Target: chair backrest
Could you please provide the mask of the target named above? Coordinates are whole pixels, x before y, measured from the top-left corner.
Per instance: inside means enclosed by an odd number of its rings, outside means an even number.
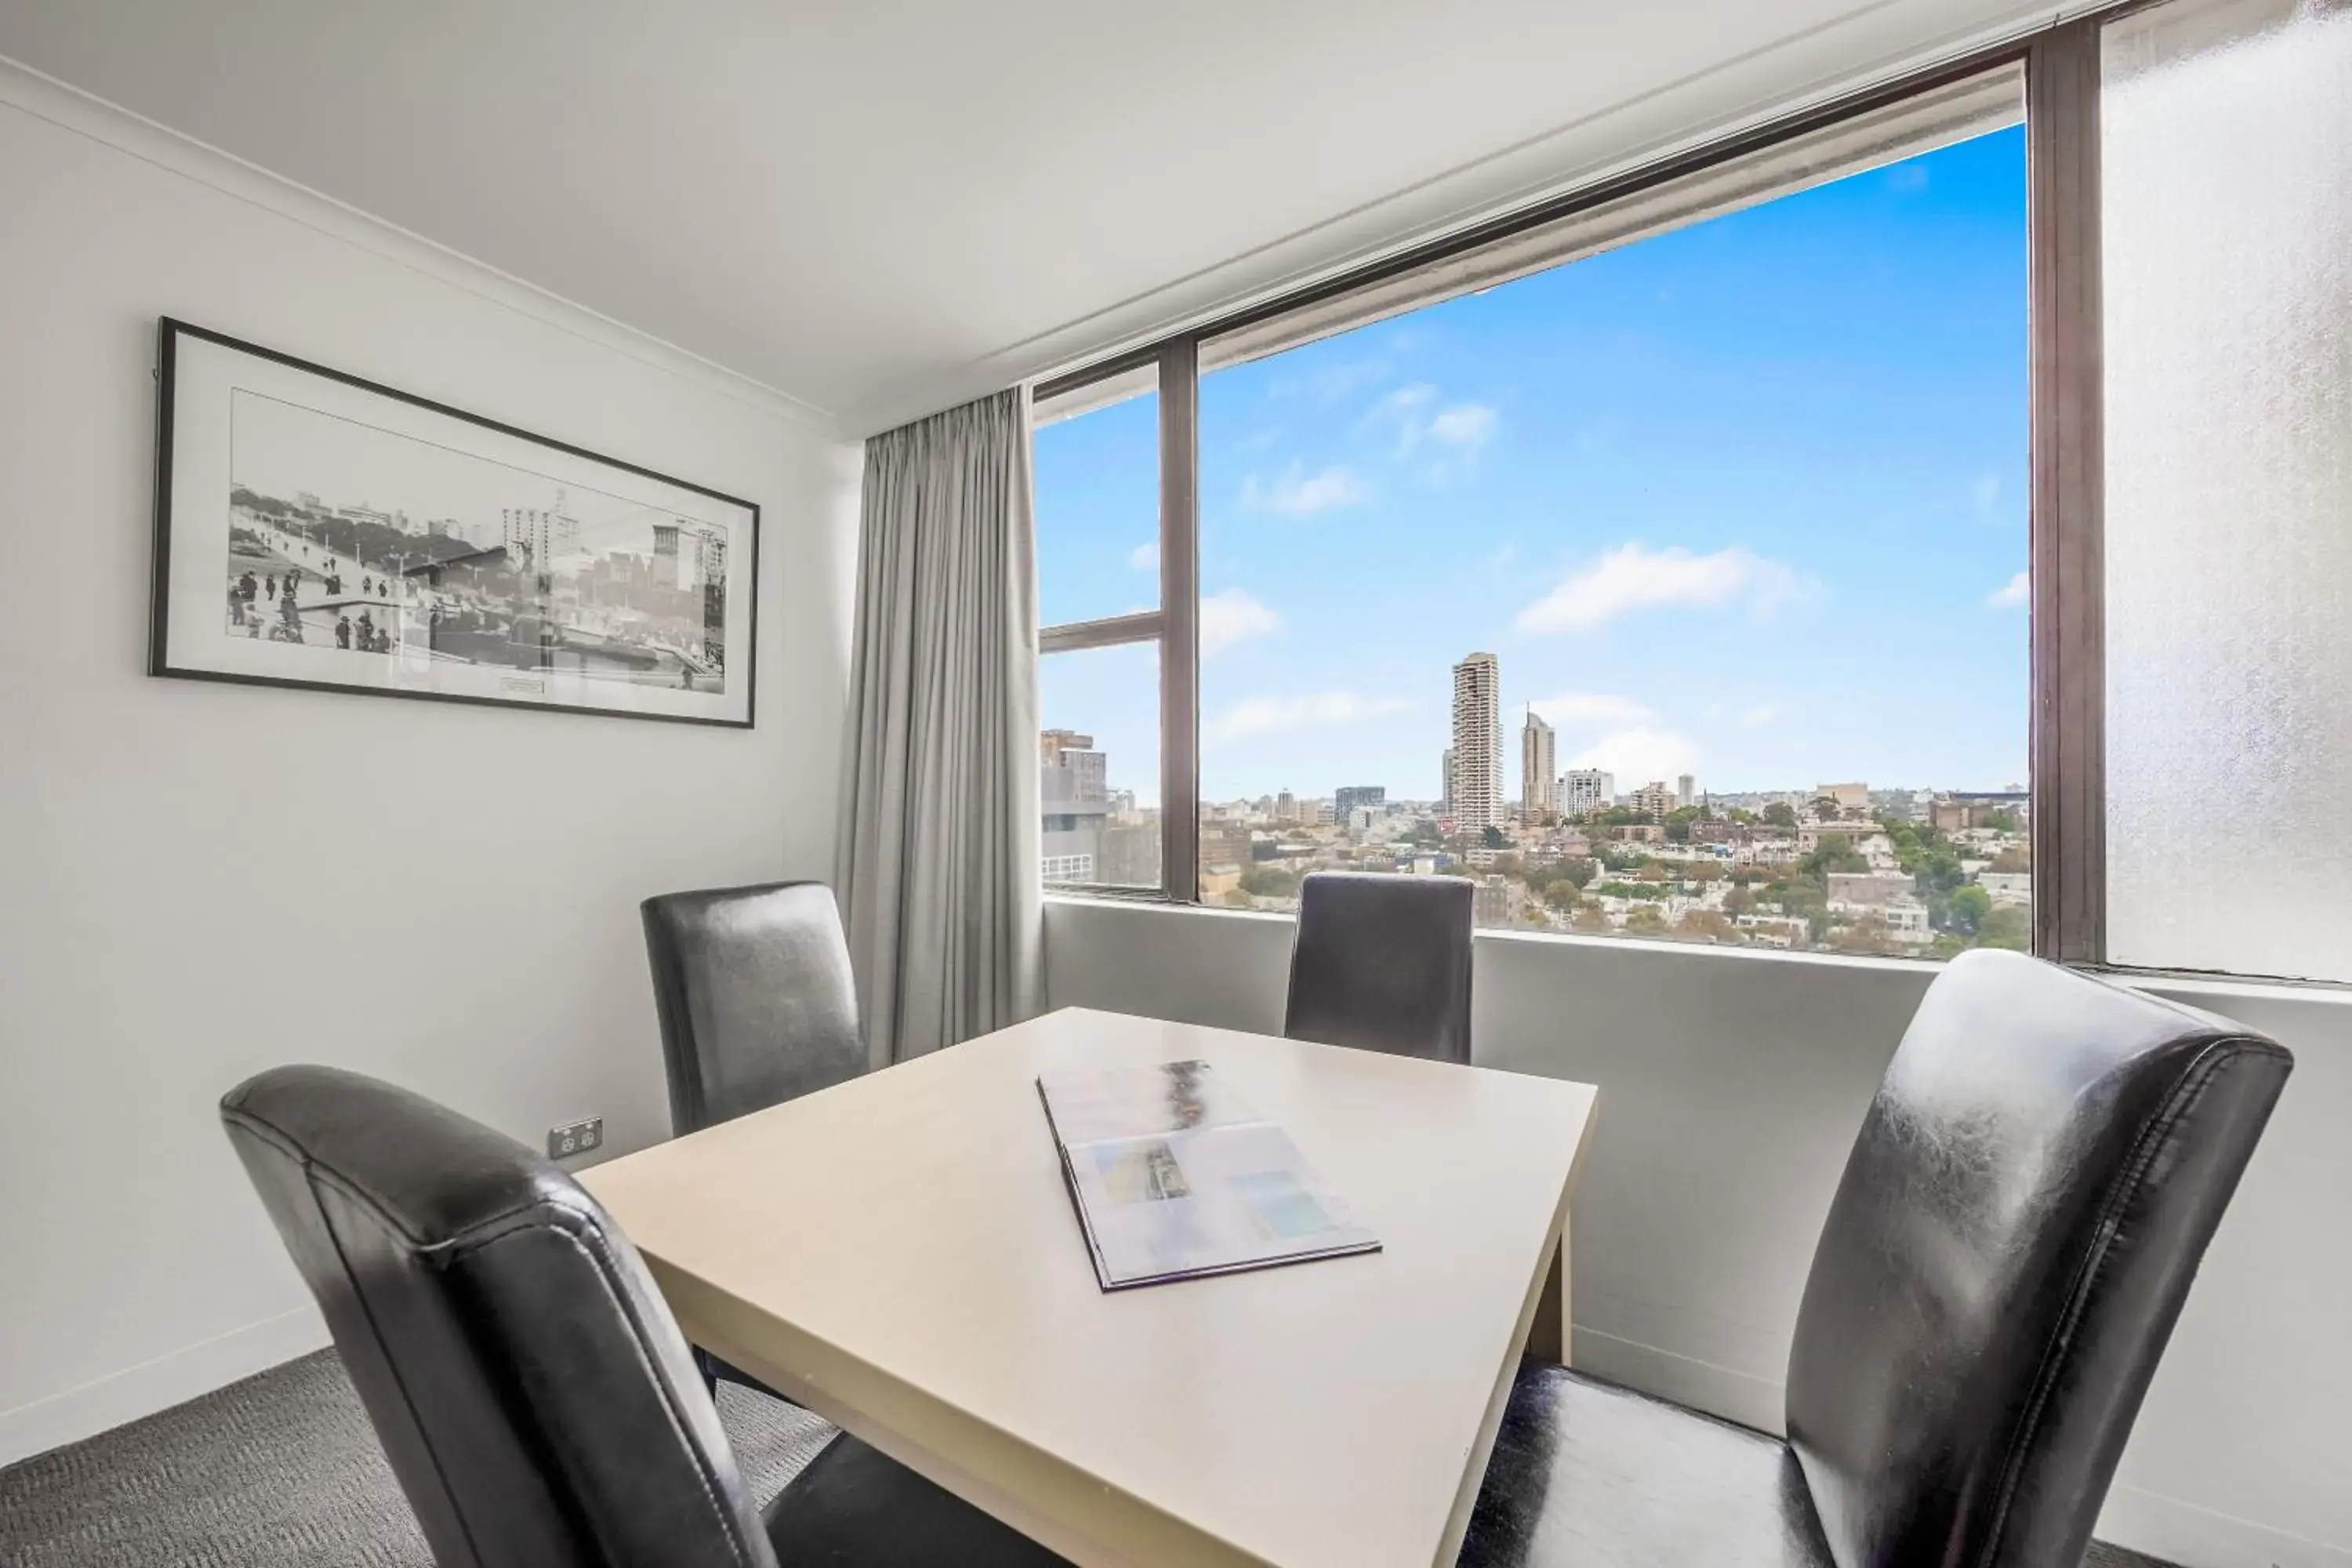
[[[1284,1033],[1289,1037],[1467,1064],[1471,1048],[1473,884],[1459,879],[1350,873],[1314,873],[1302,881]]]
[[[1797,1326],[1785,1396],[1788,1430],[1828,1540],[1842,1568],[1900,1562],[2005,1568],[2080,1563],[2125,1441],[2198,1266],[2293,1064],[2284,1049],[2236,1024],[2006,952],[1979,951],[1958,957],[1930,986],[1867,1113],[1818,1245]]]
[[[830,1086],[866,1071],[869,1063],[860,1029],[851,962],[834,896],[821,882],[789,882],[660,895],[645,900],[642,910],[666,1060],[674,1131],[680,1135]]]
[[[318,1066],[266,1071],[228,1093],[220,1110],[233,1143],[325,1317],[346,1368],[441,1568],[666,1563],[774,1568],[774,1556],[687,1345],[629,1241],[576,1183],[520,1143],[426,1100],[363,1076]]]

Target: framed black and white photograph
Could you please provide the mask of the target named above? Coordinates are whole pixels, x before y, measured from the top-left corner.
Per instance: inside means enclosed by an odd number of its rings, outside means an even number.
[[[152,674],[740,726],[751,724],[758,509],[751,503],[165,318],[161,323],[156,553]]]

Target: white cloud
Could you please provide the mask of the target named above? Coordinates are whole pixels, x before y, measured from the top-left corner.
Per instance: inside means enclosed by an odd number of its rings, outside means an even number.
[[[1429,383],[1414,383],[1397,388],[1378,400],[1365,415],[1361,425],[1374,430],[1394,430],[1396,458],[1412,456],[1425,444],[1433,444],[1463,456],[1475,454],[1492,437],[1498,416],[1493,405],[1466,401],[1438,408],[1439,390]]]
[[[1535,700],[1531,705],[1541,718],[1557,729],[1585,730],[1635,727],[1654,723],[1657,716],[1647,706],[1627,696],[1603,693],[1568,693]]]
[[[1436,400],[1438,389],[1429,383],[1412,383],[1394,389],[1376,401],[1365,417],[1367,423],[1402,422],[1415,416],[1417,412]]]
[[[1443,410],[1430,420],[1426,434],[1430,438],[1450,447],[1474,451],[1484,446],[1491,435],[1497,414],[1491,405],[1464,403]]]
[[[1630,788],[1652,780],[1672,782],[1681,773],[1696,772],[1698,749],[1689,738],[1673,731],[1652,725],[1639,725],[1610,732],[1570,760],[1567,766],[1578,769],[1600,769],[1614,773],[1622,787]]]
[[[1278,615],[1241,589],[1228,589],[1200,600],[1198,631],[1200,658],[1208,658],[1250,637],[1277,632],[1283,624]]]
[[[1412,710],[1416,704],[1406,699],[1368,697],[1345,690],[1290,698],[1255,698],[1240,702],[1205,726],[1204,736],[1210,744],[1225,744],[1257,735],[1305,728],[1342,726]]]
[[[1985,603],[1990,608],[2003,609],[2024,607],[2029,604],[2031,592],[2030,573],[2021,570],[2008,583],[1987,596]]]
[[[1722,608],[1741,605],[1759,617],[1810,591],[1812,585],[1787,565],[1735,546],[1699,555],[1679,546],[1654,552],[1634,541],[1605,553],[1563,580],[1553,591],[1521,612],[1515,622],[1520,631],[1542,634],[1593,631],[1623,616],[1658,608]]]
[[[1780,702],[1769,701],[1748,708],[1738,715],[1738,722],[1743,729],[1759,729],[1769,725],[1781,716],[1783,709]]]
[[[1157,571],[1160,563],[1160,550],[1159,542],[1156,539],[1136,546],[1129,553],[1129,563],[1132,569],[1139,571]]]
[[[1245,510],[1294,517],[1304,517],[1360,504],[1372,499],[1370,487],[1344,466],[1329,466],[1310,476],[1304,474],[1301,466],[1294,462],[1282,477],[1269,484],[1262,484],[1255,473],[1244,479],[1240,504]]]

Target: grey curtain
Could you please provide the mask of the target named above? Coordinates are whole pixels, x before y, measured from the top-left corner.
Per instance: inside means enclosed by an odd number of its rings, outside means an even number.
[[[1035,676],[1037,636],[1027,393],[1016,388],[889,432],[866,442],[849,732],[836,879],[876,1065],[912,1058],[1032,1016],[1036,1006],[1041,927]]]

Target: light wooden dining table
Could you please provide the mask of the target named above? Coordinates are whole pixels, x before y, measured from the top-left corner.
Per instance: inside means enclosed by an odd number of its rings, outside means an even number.
[[[580,1176],[641,1250],[688,1338],[1085,1568],[1443,1568],[1455,1559],[1521,1354],[1565,1359],[1570,1205],[1596,1111],[1592,1086],[1089,1010],[1068,1008],[595,1167]],[[1379,1252],[1111,1292],[1099,1289],[1034,1083],[1039,1073],[1202,1058],[1292,1141],[1383,1244]]]

